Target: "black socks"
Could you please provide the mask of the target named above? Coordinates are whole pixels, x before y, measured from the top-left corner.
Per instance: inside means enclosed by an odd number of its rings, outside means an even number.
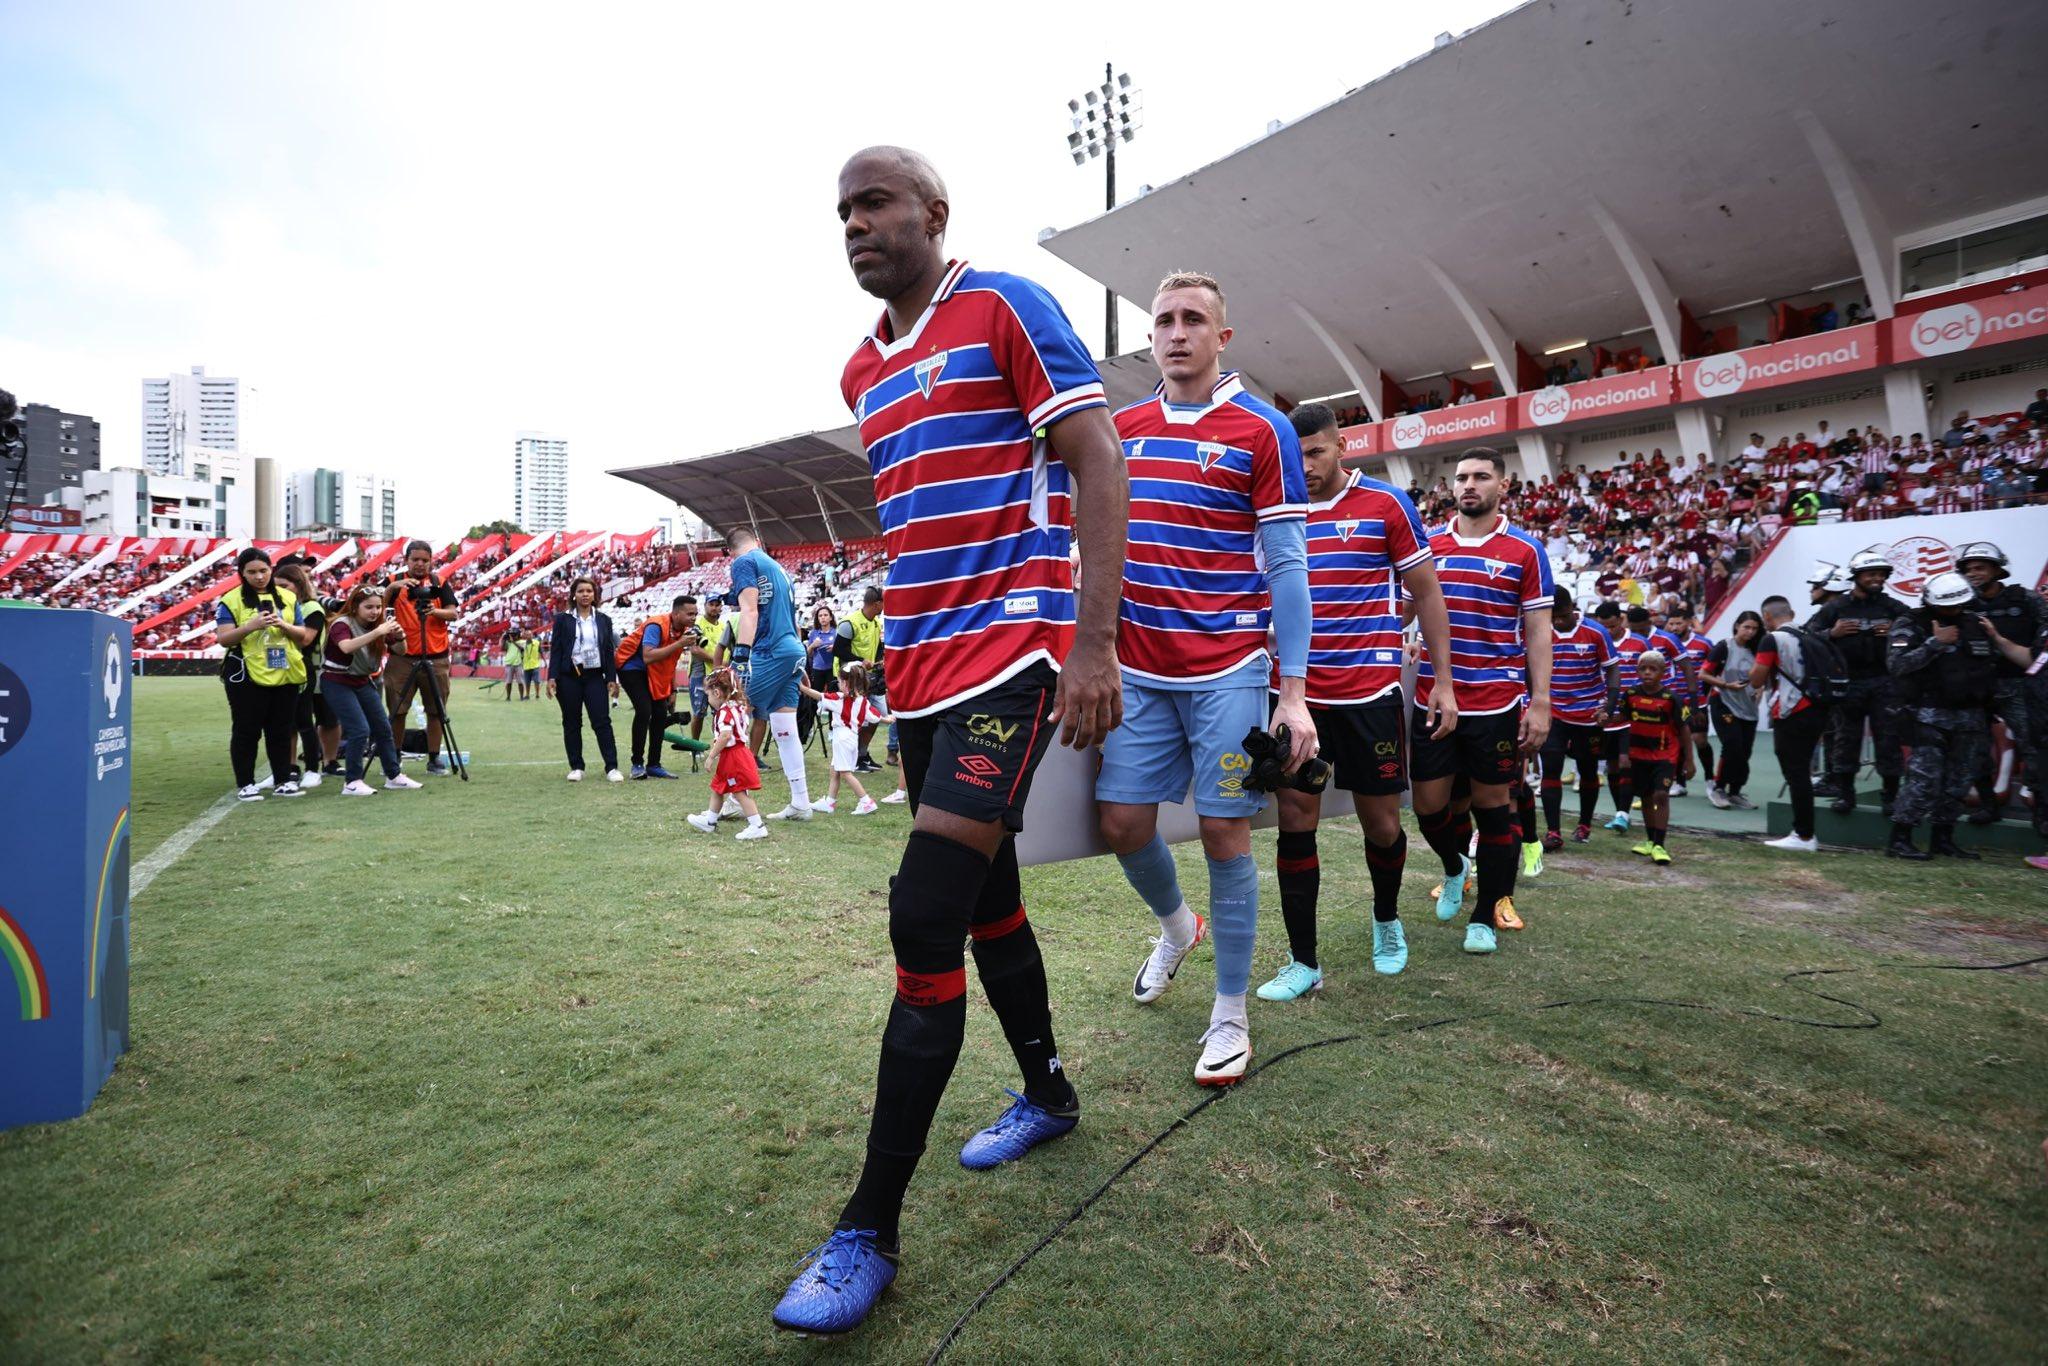
[[[1282,831],[1278,835],[1277,869],[1282,912],[1292,957],[1309,968],[1317,967],[1317,918],[1320,881],[1320,868],[1314,831]]]
[[[975,964],[984,991],[1002,1027],[1023,1076],[1023,1093],[1035,1104],[1063,1115],[1077,1112],[1078,1099],[1062,1067],[1052,1029],[1046,978],[1034,931],[1025,916],[1014,838],[1006,838],[994,857],[970,926]]]

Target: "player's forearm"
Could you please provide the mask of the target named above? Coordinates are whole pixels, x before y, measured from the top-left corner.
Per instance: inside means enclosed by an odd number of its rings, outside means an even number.
[[[1075,487],[1073,501],[1080,556],[1081,583],[1076,607],[1076,646],[1114,647],[1128,541],[1129,479],[1122,448],[1106,409],[1090,409],[1072,414],[1050,428],[1047,436],[1056,454],[1067,467]]]
[[[1452,652],[1447,609],[1433,564],[1425,563],[1410,568],[1402,577],[1414,618],[1418,621],[1430,660],[1451,660]],[[1455,689],[1447,668],[1435,684],[1455,694]]]
[[[754,644],[759,624],[759,610],[757,605],[748,605],[741,608],[735,628],[735,643],[750,648]]]
[[[1524,629],[1530,706],[1549,707],[1552,669],[1552,628],[1548,607],[1538,611],[1524,612]]]

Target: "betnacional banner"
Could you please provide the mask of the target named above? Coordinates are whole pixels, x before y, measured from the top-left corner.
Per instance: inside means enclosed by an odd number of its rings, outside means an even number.
[[[59,507],[12,504],[7,508],[6,531],[28,533],[56,531],[62,529],[78,529],[82,524],[81,510]]]
[[[1871,370],[1884,362],[1879,350],[1882,324],[1872,323],[1686,362],[1678,367],[1681,402],[1710,399]]]
[[[1521,395],[1515,399],[1515,425],[1521,429],[1535,429],[1663,407],[1675,401],[1674,366],[1656,366],[1641,371],[1588,380],[1568,385],[1551,387]]]
[[[1512,399],[1500,398],[1395,417],[1382,424],[1381,452],[1413,449],[1439,444],[1476,442],[1512,431]]]
[[[1958,302],[1889,321],[1893,361],[1906,363],[2048,334],[2048,283],[2017,292]]]
[[[1343,457],[1350,458],[1379,454],[1381,450],[1379,424],[1368,423],[1340,428],[1339,435],[1343,444]]]

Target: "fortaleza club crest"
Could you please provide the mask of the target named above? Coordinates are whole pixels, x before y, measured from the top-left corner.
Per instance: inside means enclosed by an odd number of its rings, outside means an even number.
[[[918,361],[914,367],[914,378],[923,397],[929,400],[937,382],[945,367],[948,355],[947,351],[940,351]]]
[[[1219,443],[1209,442],[1202,442],[1197,444],[1196,450],[1201,469],[1206,473],[1227,454],[1227,448]]]
[[[1341,521],[1336,524],[1336,530],[1341,540],[1348,541],[1358,528],[1359,522],[1355,520]]]

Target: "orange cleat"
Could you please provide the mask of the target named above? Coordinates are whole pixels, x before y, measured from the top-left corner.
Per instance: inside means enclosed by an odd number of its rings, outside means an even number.
[[[1522,931],[1526,926],[1518,915],[1510,897],[1502,897],[1497,903],[1495,913],[1495,925],[1501,930]]]

